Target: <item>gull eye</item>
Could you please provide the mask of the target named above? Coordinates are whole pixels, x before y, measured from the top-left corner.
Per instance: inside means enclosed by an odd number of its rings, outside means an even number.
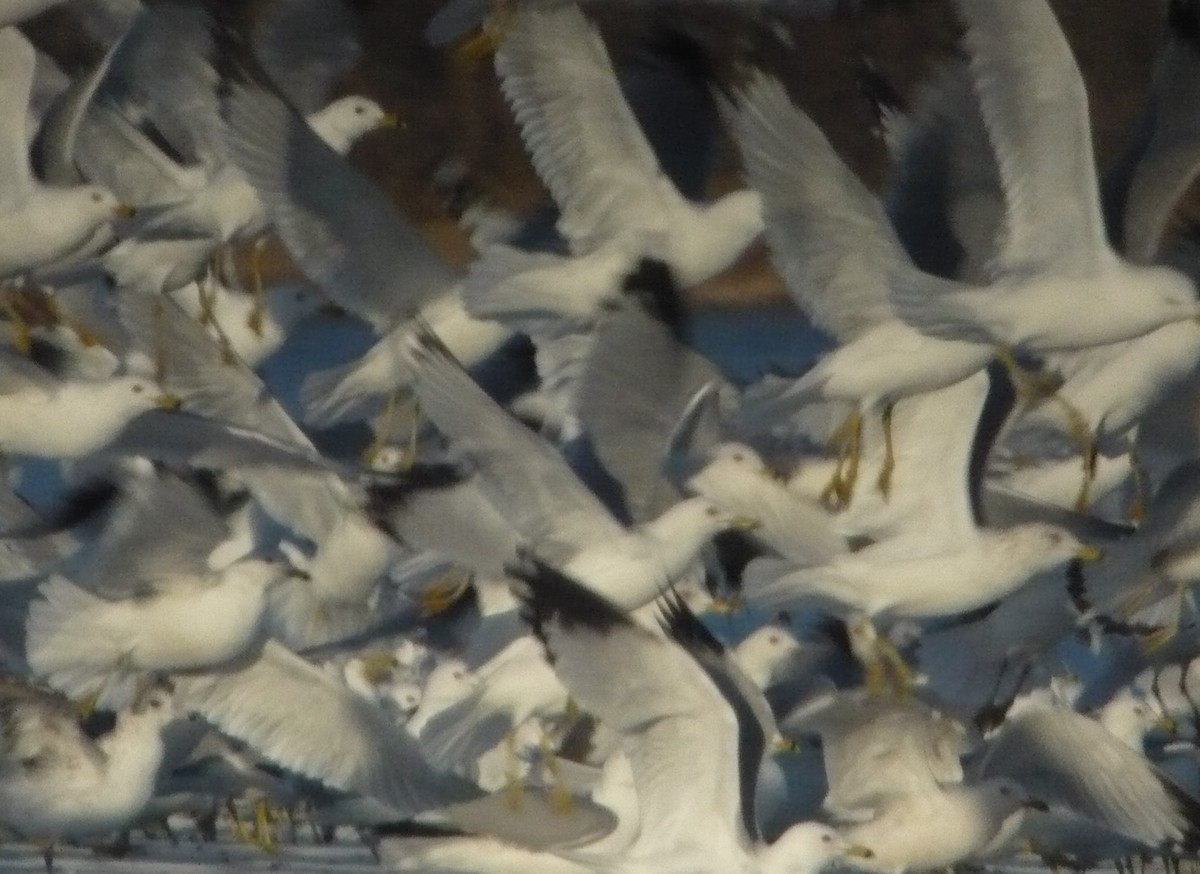
[[[142,393],[144,390],[144,386],[140,383],[135,383],[132,388],[133,393],[138,394]]]
[[[453,672],[452,677],[457,680],[461,680],[464,679],[464,674],[461,670]]]
[[[832,836],[827,833],[822,835],[821,839],[823,843],[828,844],[832,842]]]
[[[771,634],[767,636],[767,641],[769,644],[776,645],[780,642],[780,637],[776,634]]]
[[[706,514],[710,517],[714,517],[718,516],[720,511],[715,507],[710,506],[706,510]]]
[[[91,193],[91,198],[92,202],[97,203],[102,202],[103,198],[102,194],[98,192]]]
[[[365,107],[360,104],[355,106],[355,113],[359,115],[363,114],[365,111]]]
[[[745,458],[744,454],[740,452],[736,452],[731,455],[733,461],[739,463],[744,462]]]

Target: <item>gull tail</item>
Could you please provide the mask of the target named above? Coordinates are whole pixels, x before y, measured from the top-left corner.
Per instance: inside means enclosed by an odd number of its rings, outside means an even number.
[[[129,631],[113,620],[113,605],[77,586],[63,577],[52,577],[38,586],[41,597],[31,602],[26,629],[26,657],[33,674],[74,699],[95,699],[96,705],[119,708],[131,698],[140,672],[121,667],[129,642]]]
[[[381,406],[381,391],[375,380],[371,378],[365,360],[359,359],[343,365],[312,373],[305,378],[301,386],[300,395],[305,421],[314,426],[323,427],[346,421],[364,420],[375,414]]]
[[[452,704],[431,718],[420,733],[421,746],[431,761],[442,768],[467,772],[483,754],[501,742],[513,726],[507,713],[488,710],[482,703],[480,694],[474,694]]]

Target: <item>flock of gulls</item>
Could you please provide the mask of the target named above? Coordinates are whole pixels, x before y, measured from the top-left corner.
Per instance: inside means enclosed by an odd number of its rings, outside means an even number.
[[[329,95],[358,56],[353,13],[327,0],[273,0],[248,24],[223,20],[193,3],[68,2],[103,57],[69,78],[17,26],[53,2],[0,2],[0,454],[0,827],[52,866],[56,844],[137,846],[143,830],[191,816],[199,834],[274,846],[280,809],[325,838],[355,828],[386,868],[425,872],[812,874],[829,866],[893,874],[958,866],[1175,864],[1200,852],[1200,638],[1192,586],[1200,577],[1200,238],[1170,216],[1200,166],[1200,2],[1168,0],[1157,64],[1141,116],[1114,165],[1096,169],[1084,81],[1047,0],[954,0],[963,43],[906,102],[873,67],[861,73],[893,165],[882,194],[866,188],[778,79],[745,63],[717,78],[683,27],[637,76],[615,70],[597,27],[572,0],[452,0],[428,25],[448,53],[488,42],[500,87],[555,210],[553,224],[509,215],[475,194],[469,171],[431,178],[470,235],[476,257],[463,271],[442,260],[386,194],[345,157],[357,139],[397,120],[367,97]],[[794,302],[827,342],[810,369],[737,384],[695,346],[685,291],[728,269],[761,238]],[[305,371],[297,398],[258,374],[298,329],[349,323],[371,342]],[[653,121],[683,105],[681,86],[737,146],[746,187],[706,201],[708,140]],[[273,235],[308,279],[265,283],[261,246]],[[784,21],[840,12],[831,3],[784,1],[744,13]]]

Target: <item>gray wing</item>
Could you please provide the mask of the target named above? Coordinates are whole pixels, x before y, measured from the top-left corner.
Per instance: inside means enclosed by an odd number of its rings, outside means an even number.
[[[843,163],[816,124],[792,102],[780,82],[760,74],[744,88],[735,108],[727,109],[751,186],[762,195],[767,239],[773,259],[792,297],[813,322],[843,342],[894,315],[886,293],[891,275],[904,268],[916,275],[879,201]]]
[[[1007,206],[1006,232],[1000,255],[1007,266],[1057,267],[1060,274],[1065,269],[1087,269],[1112,257],[1100,208],[1086,89],[1070,47],[1046,0],[955,0],[967,28],[965,42],[971,56],[971,68],[982,113],[995,152]]]
[[[27,157],[26,115],[32,91],[36,57],[34,48],[16,28],[0,29],[0,119],[4,120],[0,128],[0,202],[17,202],[32,190],[33,182]]]
[[[218,544],[229,536],[229,529],[210,504],[196,489],[173,475],[162,473],[144,477],[130,477],[122,485],[120,498],[111,512],[99,538],[86,547],[79,564],[71,573],[72,580],[89,591],[113,601],[165,588],[184,577],[192,585],[208,576],[207,557]]]
[[[282,444],[295,446],[297,452],[317,454],[309,440],[273,397],[260,378],[230,353],[223,351],[195,320],[191,319],[170,300],[146,294],[130,293],[118,296],[117,309],[136,346],[156,361],[162,372],[161,383],[165,389],[181,398],[189,410],[263,435]],[[246,470],[243,475],[261,504],[272,517],[318,544],[342,522],[351,497],[345,484],[332,475],[302,475],[293,470],[257,470]]]
[[[740,804],[738,720],[707,674],[682,647],[639,626],[608,601],[542,564],[513,569],[523,584],[517,593],[525,602],[525,617],[544,646],[549,662],[579,705],[623,736],[623,746],[630,759],[641,815],[639,849],[669,851],[701,821],[728,829],[730,834],[744,834]]]
[[[290,103],[306,114],[322,108],[339,79],[359,60],[361,49],[357,33],[358,19],[343,0],[276,0],[265,7],[255,20],[251,36],[253,51],[260,64]]]
[[[552,445],[513,418],[479,387],[431,333],[414,333],[405,351],[412,362],[413,388],[420,401],[422,411],[473,463],[492,501],[514,525],[542,555],[547,546],[571,551],[621,536],[626,532],[593,493],[579,479]]]
[[[67,89],[55,99],[43,120],[34,144],[34,159],[43,180],[52,185],[64,186],[81,184],[84,180],[76,162],[75,151],[86,113],[97,91],[104,79],[121,44],[117,42],[106,52],[101,60],[88,72],[73,79]]]
[[[332,472],[335,466],[317,453],[315,449],[270,437],[255,430],[183,411],[150,410],[132,419],[102,451],[106,454],[143,456],[176,467],[222,470],[231,468],[258,467],[313,473]]]
[[[496,69],[534,166],[562,212],[556,226],[577,253],[592,251],[605,242],[639,230],[659,229],[682,199],[662,173],[657,160],[621,90],[600,34],[575,3],[535,4],[520,5],[495,56]]]
[[[1152,131],[1130,180],[1122,220],[1124,255],[1137,262],[1146,264],[1158,254],[1173,209],[1200,169],[1200,32],[1197,28],[1199,14],[1194,2],[1173,3],[1168,19],[1169,35],[1157,61],[1146,110]]]
[[[1064,708],[1043,707],[1032,709],[1009,719],[990,743],[979,767],[981,777],[1009,776],[1022,784],[1031,794],[1049,803],[1058,803],[1151,848],[1180,843],[1195,845],[1200,825],[1200,806],[1140,753],[1127,746],[1095,720]]]
[[[919,701],[897,701],[871,697],[860,691],[828,693],[794,711],[780,723],[780,729],[789,738],[817,732],[822,738],[826,773],[829,789],[823,806],[827,811],[852,818],[863,811],[873,809],[892,797],[935,790],[941,784],[962,782],[963,773],[960,758],[966,747],[966,732],[957,722],[940,716]]]
[[[296,262],[333,300],[370,322],[381,335],[423,304],[451,288],[459,277],[434,251],[411,223],[404,219],[379,188],[314,133],[304,118],[279,96],[262,87],[243,83],[234,84],[225,104],[230,155],[260,195],[274,221],[275,229]]]
[[[663,475],[665,457],[676,422],[691,398],[704,384],[725,382],[715,366],[684,343],[676,333],[684,327],[670,324],[628,299],[598,325],[578,392],[578,415],[603,466],[619,481],[630,518],[637,524],[655,517],[676,500],[676,492]]]
[[[422,756],[418,744],[381,709],[277,643],[269,640],[258,654],[220,672],[175,676],[177,699],[234,738],[242,740],[278,764],[337,789],[375,798],[395,808],[399,819],[424,810],[472,800],[483,794],[476,786],[460,778],[435,771]]]

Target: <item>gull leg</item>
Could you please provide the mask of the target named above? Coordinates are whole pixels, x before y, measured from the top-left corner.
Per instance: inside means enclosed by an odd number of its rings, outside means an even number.
[[[1026,409],[1047,398],[1055,396],[1060,383],[1058,379],[1043,370],[1030,371],[1018,363],[1012,350],[999,346],[995,351],[996,358],[1007,370],[1013,383],[1017,397],[1017,404],[1020,409]]]
[[[1,308],[13,326],[14,338],[14,344],[19,352],[24,355],[29,355],[32,347],[31,328],[27,320],[20,313],[17,307],[12,303],[11,299],[6,296]]]
[[[830,448],[837,450],[838,455],[834,473],[829,483],[821,493],[820,500],[831,509],[841,509],[849,504],[857,476],[861,449],[862,427],[862,414],[856,407],[832,434],[829,443]]]
[[[273,830],[273,816],[265,798],[260,798],[255,804],[254,808],[255,814],[255,823],[254,832],[256,845],[266,852],[273,852],[276,848]]]
[[[55,845],[53,841],[48,841],[40,840],[35,843],[41,848],[45,869],[48,874],[53,874],[53,869],[54,851]]]
[[[505,735],[504,740],[507,772],[505,786],[503,790],[506,806],[513,810],[519,810],[523,800],[524,782],[519,772],[517,761],[516,738],[515,729],[510,729]]]
[[[882,426],[885,448],[884,458],[877,482],[878,489],[883,496],[885,500],[889,497],[892,477],[895,465],[894,447],[892,425],[894,404],[889,403],[884,406],[882,413]]]
[[[478,32],[463,39],[454,51],[455,58],[463,67],[472,68],[493,54],[502,42],[510,27],[515,9],[512,3],[501,1],[493,4],[492,9],[484,20]]]
[[[879,658],[886,668],[890,670],[893,690],[898,698],[905,699],[911,695],[915,684],[914,676],[903,656],[887,636],[879,636],[876,645]]]
[[[248,258],[251,275],[251,282],[255,303],[253,308],[247,319],[247,326],[259,337],[263,337],[263,324],[266,302],[266,294],[262,270],[262,262],[263,254],[266,244],[266,236],[255,239]]]
[[[394,391],[387,395],[383,411],[379,418],[375,436],[371,443],[363,453],[364,460],[369,463],[375,459],[390,440],[395,427],[395,423],[399,402],[398,392]],[[412,465],[406,457],[406,463],[402,465],[402,469]]]
[[[419,597],[421,617],[427,618],[441,614],[450,609],[465,593],[471,581],[471,574],[457,567],[424,589]]]
[[[1185,586],[1176,584],[1174,596],[1174,608],[1171,613],[1170,619],[1163,625],[1157,628],[1142,640],[1142,652],[1149,654],[1156,651],[1171,641],[1179,631],[1182,608],[1185,595]]]
[[[569,790],[562,779],[555,754],[546,735],[543,733],[539,741],[539,747],[542,761],[551,779],[550,801],[552,809],[557,813],[568,814],[574,810],[574,800]]]
[[[225,800],[225,807],[230,818],[235,840],[247,844],[256,844],[255,838],[247,829],[240,816],[234,799],[230,797]]]
[[[1134,495],[1127,513],[1129,520],[1135,524],[1142,522],[1145,514],[1145,503],[1148,492],[1148,484],[1146,472],[1140,460],[1140,456],[1135,449],[1130,449],[1129,454],[1129,462],[1134,492]]]

